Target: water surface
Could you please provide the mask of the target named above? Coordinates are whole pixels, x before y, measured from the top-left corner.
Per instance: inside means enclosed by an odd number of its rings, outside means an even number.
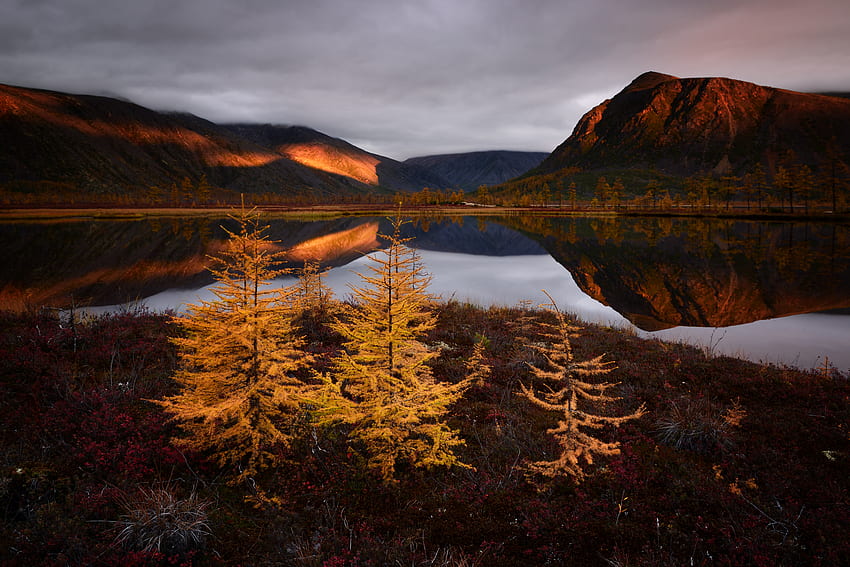
[[[511,217],[482,219],[469,217],[451,220],[422,219],[405,227],[432,278],[431,292],[445,298],[485,305],[546,302],[545,288],[562,308],[585,320],[628,329],[645,336],[687,341],[712,351],[766,361],[817,368],[826,356],[838,369],[850,369],[850,229],[843,224],[782,223],[701,219]],[[220,225],[233,225],[230,220],[198,217],[128,221],[88,221],[0,223],[4,246],[0,256],[0,299],[4,308],[20,310],[40,305],[110,306],[140,301],[152,309],[179,309],[181,304],[209,297],[208,255],[220,249],[226,236]],[[291,266],[315,257],[330,269],[326,279],[338,297],[345,297],[367,262],[365,255],[383,244],[380,234],[390,229],[384,218],[346,218],[319,222],[270,220],[270,236],[291,253]]]

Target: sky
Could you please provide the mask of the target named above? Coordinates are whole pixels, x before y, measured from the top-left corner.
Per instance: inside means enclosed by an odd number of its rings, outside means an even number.
[[[622,89],[639,74],[651,70],[682,77],[724,76],[802,92],[850,91],[850,0],[837,0],[232,0],[0,0],[0,84],[121,97],[153,109],[186,111],[216,122],[249,122],[305,125],[390,158],[496,149],[550,152],[566,138],[584,113]]]

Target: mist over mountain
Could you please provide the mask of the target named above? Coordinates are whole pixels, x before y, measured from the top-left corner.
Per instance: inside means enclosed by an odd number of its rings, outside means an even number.
[[[570,167],[586,170],[624,169],[653,169],[674,175],[746,173],[759,163],[769,172],[774,171],[790,150],[795,160],[816,170],[826,167],[827,156],[843,152],[839,159],[845,166],[850,160],[847,150],[850,146],[850,100],[834,96],[794,92],[726,78],[681,78],[649,71],[641,75],[614,97],[599,104],[584,115],[571,134],[533,173],[546,174]]]
[[[548,155],[547,153],[498,150],[450,154],[434,155],[409,158],[403,163],[423,167],[447,180],[451,185],[471,192],[481,185],[496,185],[518,176],[539,165]]]

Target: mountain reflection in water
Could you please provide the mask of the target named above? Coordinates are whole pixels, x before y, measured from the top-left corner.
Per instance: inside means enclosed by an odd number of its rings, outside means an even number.
[[[715,327],[737,325],[770,318],[850,307],[850,227],[841,224],[776,222],[770,223],[722,219],[663,218],[575,218],[517,217],[504,222],[540,242],[555,259],[569,270],[582,290],[601,302],[611,306],[637,326],[646,330],[658,330],[675,326]]]
[[[405,226],[433,279],[431,291],[443,297],[485,305],[544,302],[543,288],[550,292],[562,308],[588,321],[631,328],[643,335],[691,342],[719,352],[809,367],[819,366],[826,355],[841,370],[850,366],[850,315],[813,312],[850,309],[850,226],[830,223],[770,223],[713,219],[515,216],[502,218],[420,219]],[[19,311],[29,306],[81,304],[102,305],[141,299],[152,309],[167,309],[198,300],[199,289],[212,283],[205,266],[225,240],[221,218],[173,218],[118,222],[1,223],[0,234],[5,245],[0,253],[0,306]],[[294,250],[292,266],[314,257],[331,268],[327,280],[339,298],[346,296],[365,264],[364,254],[379,245],[379,233],[389,230],[385,218],[346,218],[329,221],[300,222],[269,219],[271,237],[283,248]]]

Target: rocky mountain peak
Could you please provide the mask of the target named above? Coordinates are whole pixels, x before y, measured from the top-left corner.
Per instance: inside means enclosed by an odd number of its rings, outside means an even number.
[[[670,81],[676,81],[681,80],[677,77],[653,71],[648,71],[636,77],[622,92],[632,92],[642,90],[656,88],[659,84]]]

